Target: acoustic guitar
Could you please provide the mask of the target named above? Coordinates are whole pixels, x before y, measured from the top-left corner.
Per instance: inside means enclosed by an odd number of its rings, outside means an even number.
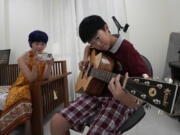
[[[158,108],[162,109],[162,110],[171,114],[175,113],[175,105],[180,89],[178,85],[171,84],[158,81],[150,80],[138,77],[130,77],[126,78],[122,76],[121,75],[120,82],[122,86],[123,86],[124,90],[133,95],[153,105]],[[90,61],[85,68],[84,72],[81,71],[77,80],[75,90],[77,92],[85,92],[91,95],[95,95],[97,96],[101,95],[102,92],[106,84],[108,84],[111,79],[117,75],[118,74],[112,73],[115,64],[112,58],[108,56],[103,54],[102,52],[97,54],[95,50],[93,50],[90,57]]]

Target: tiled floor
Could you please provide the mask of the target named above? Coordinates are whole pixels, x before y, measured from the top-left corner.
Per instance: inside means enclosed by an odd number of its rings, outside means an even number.
[[[180,135],[180,123],[177,119],[170,117],[165,113],[161,114],[163,115],[158,115],[158,109],[153,107],[152,106],[150,110],[146,110],[146,114],[144,118],[134,127],[130,130],[123,134],[126,135],[161,135]],[[46,124],[45,122],[44,131],[45,135],[50,135],[49,128],[49,120]],[[87,126],[82,134],[81,132],[81,134],[74,131],[71,131],[71,135],[86,135],[87,131],[88,131],[88,127]]]
[[[162,135],[180,135],[180,123],[177,119],[169,117],[168,115],[164,113],[163,115],[158,115],[158,109],[153,107],[149,110],[146,110],[146,114],[144,118],[134,127],[130,130],[123,134],[126,135]],[[47,118],[46,119],[44,123],[44,135],[50,135],[49,124],[50,126],[50,118],[51,118],[53,114],[52,114]],[[86,135],[87,131],[88,131],[88,127],[86,127],[83,133],[78,133],[74,131],[71,130],[71,135]],[[11,135],[22,135],[22,132],[21,134],[17,134],[15,133]]]
[[[123,134],[125,135],[180,135],[180,123],[177,119],[170,117],[166,114],[158,115],[158,109],[153,107],[149,110],[146,110],[146,114],[142,121],[141,121],[134,127],[130,130],[127,132]]]

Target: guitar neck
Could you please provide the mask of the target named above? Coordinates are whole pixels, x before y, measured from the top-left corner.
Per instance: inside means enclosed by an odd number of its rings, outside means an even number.
[[[116,73],[108,72],[103,70],[92,68],[91,71],[91,76],[104,82],[109,83],[112,78],[117,76],[117,75]],[[133,84],[135,82],[129,78],[124,78],[126,77],[122,76],[120,78],[120,83],[122,86],[122,88],[130,93],[131,93],[131,89],[129,89],[129,86]],[[135,89],[138,94],[138,92],[141,93],[138,89]]]
[[[130,93],[131,94],[163,110],[171,114],[173,113],[175,103],[178,93],[179,86],[172,84],[165,83],[141,78],[133,77],[128,78],[128,79],[123,76],[120,77],[120,82],[124,89]],[[113,73],[98,69],[92,68],[90,73],[92,77],[93,77],[107,83],[109,83],[112,78],[117,76],[117,74]]]

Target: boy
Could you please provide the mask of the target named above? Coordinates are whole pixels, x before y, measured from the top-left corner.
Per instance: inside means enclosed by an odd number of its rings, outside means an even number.
[[[86,95],[88,94],[83,94],[78,98],[68,107],[63,109],[58,113],[53,116],[51,123],[51,131],[52,135],[63,135],[68,134],[68,129],[72,128],[78,131],[83,131],[85,124],[84,124],[89,117],[96,114],[94,119],[90,126],[89,130],[87,134],[90,135],[112,135],[119,134],[121,127],[125,121],[129,118],[134,111],[136,107],[140,106],[143,103],[137,104],[136,101],[137,98],[123,91],[119,82],[120,75],[116,76],[118,77],[112,79],[107,87],[110,89],[110,93],[106,88],[103,93],[101,97]],[[92,15],[85,18],[83,20],[80,24],[79,29],[79,35],[81,39],[84,43],[88,42],[92,48],[102,51],[110,53],[117,62],[121,64],[121,69],[122,69],[120,73],[124,76],[127,71],[130,76],[141,76],[144,74],[148,74],[150,77],[150,74],[139,54],[134,48],[127,40],[123,40],[121,37],[117,38],[110,34],[108,26],[101,17],[96,15]],[[83,70],[83,66],[87,61],[87,57],[89,53],[88,45],[85,50],[84,60],[80,62],[79,66],[81,70]]]

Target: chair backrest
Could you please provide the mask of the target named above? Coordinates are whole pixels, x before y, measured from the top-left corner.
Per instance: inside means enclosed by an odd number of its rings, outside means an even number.
[[[0,64],[0,86],[5,86],[12,85],[16,80],[19,73],[19,68],[17,64],[7,64],[9,65],[5,64]]]
[[[153,70],[152,66],[150,62],[145,56],[141,55],[141,57],[143,60],[149,71],[152,76],[153,76]]]
[[[145,56],[141,55],[141,57],[143,60],[148,69],[152,76],[153,76],[153,71],[152,66],[150,62]],[[118,38],[120,35],[121,34],[111,34],[114,36]]]
[[[0,67],[0,86],[4,86],[11,85],[15,82],[18,76],[20,71],[18,65],[19,64],[1,64]],[[65,60],[63,61],[54,61],[54,64],[52,66],[52,76],[58,75],[64,73],[68,72],[66,70],[66,62]]]
[[[8,49],[4,50],[0,50],[0,64],[9,64],[10,50],[11,49]]]
[[[165,64],[163,75],[163,78],[167,77],[171,77],[171,71],[169,66],[169,62],[176,61],[180,61],[180,57],[179,56],[180,54],[178,53],[180,50],[180,33],[178,33],[172,32],[170,35],[169,41],[169,45],[168,47],[166,59]]]
[[[145,111],[143,107],[144,106],[140,106],[129,119],[129,120],[126,121],[123,125],[121,129],[121,134],[129,130],[137,124],[145,115]],[[145,56],[141,55],[141,57],[143,60],[148,69],[152,76],[153,76],[153,71],[152,66],[150,62]]]
[[[121,128],[121,134],[129,130],[133,127],[141,120],[142,120],[142,119],[145,115],[145,111],[143,107],[144,106],[140,106],[129,119],[125,122]]]

